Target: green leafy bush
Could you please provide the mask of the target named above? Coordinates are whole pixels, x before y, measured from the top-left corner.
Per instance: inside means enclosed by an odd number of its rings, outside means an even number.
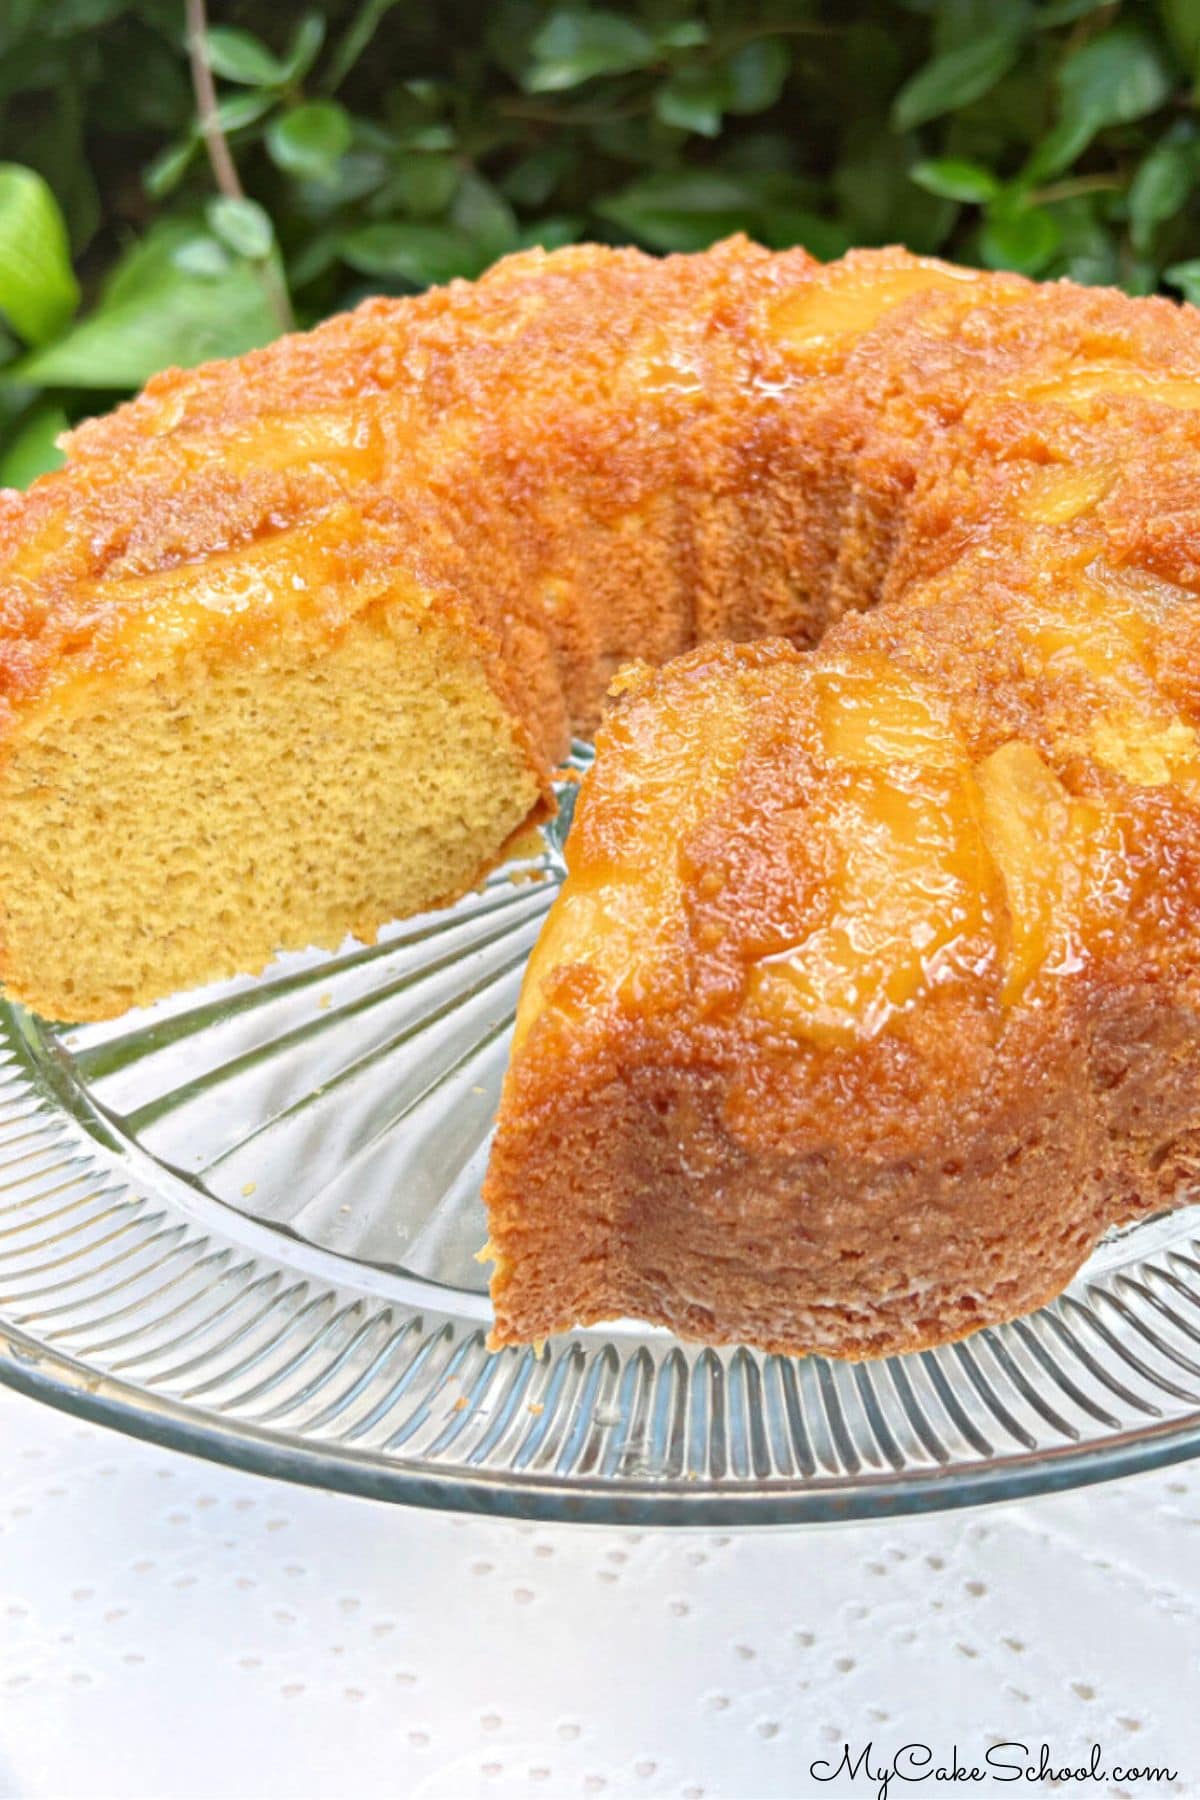
[[[1200,298],[1200,0],[903,0],[643,0],[619,7],[536,0],[334,0],[308,11],[259,0],[194,0],[8,0],[0,9],[0,482],[23,483],[55,460],[54,439],[70,420],[107,405],[161,367],[240,351],[377,291],[404,292],[478,272],[507,251],[586,238],[689,251],[740,229],[775,247],[799,243],[828,258],[853,243],[900,242],[974,263]]]

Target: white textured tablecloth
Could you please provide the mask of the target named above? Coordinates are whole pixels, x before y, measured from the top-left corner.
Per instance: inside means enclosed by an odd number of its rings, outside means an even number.
[[[971,1764],[996,1740],[1050,1747],[1054,1765],[1086,1763],[1095,1741],[1109,1776],[1060,1788],[1071,1795],[1200,1793],[1200,1471],[1188,1466],[1040,1502],[887,1524],[727,1535],[539,1527],[426,1514],[278,1485],[131,1442],[0,1391],[0,1794],[26,1797],[359,1796],[435,1797],[668,1796],[738,1800],[877,1794],[877,1781],[817,1778],[848,1742],[884,1766],[906,1742]],[[944,1792],[1022,1795],[1044,1785],[993,1776],[985,1783],[891,1782],[888,1800]],[[1174,1781],[1114,1782],[1113,1768],[1166,1765]]]

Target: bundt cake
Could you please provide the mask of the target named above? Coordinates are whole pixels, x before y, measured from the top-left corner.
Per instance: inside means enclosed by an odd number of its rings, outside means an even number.
[[[487,1185],[497,1344],[627,1312],[701,1338],[856,1357],[937,1342],[1028,1309],[1062,1288],[1107,1225],[1184,1197],[1199,1120],[1196,997],[1200,923],[1200,642],[1193,622],[1200,585],[1200,318],[1166,302],[962,270],[895,251],[854,253],[833,266],[736,242],[669,260],[589,247],[511,258],[478,283],[382,302],[231,364],[158,377],[134,403],[71,434],[66,468],[0,505],[0,970],[9,993],[55,1018],[103,1017],[206,977],[259,968],[278,947],[333,943],[464,891],[542,809],[570,729],[592,732],[614,687],[568,844],[569,875],[530,965]]]

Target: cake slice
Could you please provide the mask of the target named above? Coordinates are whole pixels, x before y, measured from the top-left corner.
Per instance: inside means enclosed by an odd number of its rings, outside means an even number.
[[[923,1348],[1032,1310],[1062,1290],[1108,1225],[1180,1200],[1194,1184],[1200,1057],[1196,940],[1198,753],[1194,728],[1128,680],[1116,705],[1071,702],[1072,660],[1026,736],[1012,734],[1006,676],[1027,620],[1020,569],[1008,606],[978,600],[979,569],[921,604],[848,622],[808,657],[782,643],[702,648],[662,670],[624,678],[575,809],[566,879],[528,968],[486,1185],[497,1347],[625,1314],[700,1341],[854,1358]],[[1093,661],[1103,637],[1087,599],[1063,600],[1048,652]],[[933,664],[948,638],[954,659],[945,672]],[[1090,717],[1090,760],[1074,727]],[[1110,627],[1126,614],[1110,594]]]
[[[32,670],[17,707],[10,699],[0,763],[0,881],[6,990],[52,1017],[75,1020],[109,1017],[171,991],[264,965],[280,947],[338,946],[349,932],[369,940],[382,922],[459,895],[483,875],[507,838],[538,812],[546,792],[545,762],[509,702],[493,647],[451,596],[421,583],[396,533],[341,504],[319,517],[190,564],[80,586],[69,618],[57,617],[54,654]]]

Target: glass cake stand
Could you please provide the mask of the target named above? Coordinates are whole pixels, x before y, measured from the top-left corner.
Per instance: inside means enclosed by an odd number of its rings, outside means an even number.
[[[540,854],[508,865],[452,909],[390,927],[373,947],[283,958],[261,979],[236,981],[95,1027],[51,1027],[18,1007],[0,1006],[0,1378],[32,1395],[146,1438],[282,1478],[418,1505],[608,1523],[714,1525],[841,1520],[959,1506],[1095,1481],[1185,1457],[1200,1449],[1200,1211],[1191,1207],[1110,1237],[1063,1298],[1032,1317],[940,1350],[863,1365],[705,1349],[628,1321],[555,1339],[541,1360],[528,1350],[488,1355],[486,1273],[474,1258],[487,1233],[478,1193],[522,969],[562,873],[561,847],[575,789],[567,782]]]

